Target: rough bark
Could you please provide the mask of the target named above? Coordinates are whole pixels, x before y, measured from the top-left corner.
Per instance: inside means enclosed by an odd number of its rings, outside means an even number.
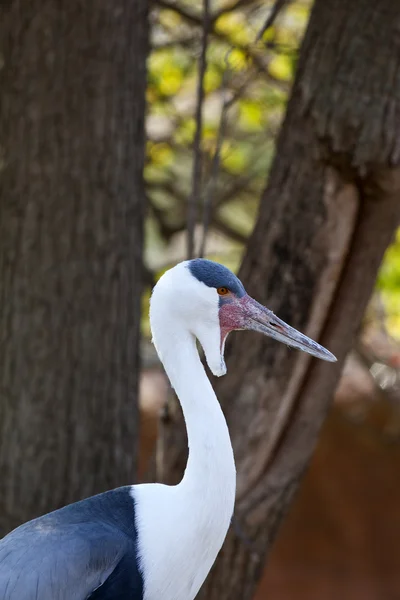
[[[263,196],[257,225],[249,241],[240,275],[250,293],[291,324],[327,346],[340,359],[336,365],[321,362],[256,335],[239,333],[233,335],[227,350],[228,376],[218,383],[217,390],[226,414],[232,437],[238,471],[238,484],[235,517],[223,549],[198,598],[244,600],[251,599],[279,524],[285,514],[314,448],[321,425],[327,412],[343,361],[352,344],[371,293],[382,256],[400,219],[400,16],[396,4],[389,0],[372,3],[368,0],[316,0],[301,51],[298,70],[267,188]],[[175,480],[180,477],[186,456],[186,445],[179,411],[173,407],[164,426],[162,444],[174,450],[158,454],[164,480]]]
[[[147,40],[147,0],[86,0],[54,1],[25,0],[2,3],[0,21],[1,58],[0,285],[0,532],[5,532],[21,522],[65,503],[134,480],[136,460],[138,359],[144,198],[142,181]]]

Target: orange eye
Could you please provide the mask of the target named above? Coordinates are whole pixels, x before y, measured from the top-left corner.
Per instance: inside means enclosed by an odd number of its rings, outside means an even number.
[[[224,287],[221,287],[217,288],[217,293],[222,296],[229,294],[229,292],[228,288]]]

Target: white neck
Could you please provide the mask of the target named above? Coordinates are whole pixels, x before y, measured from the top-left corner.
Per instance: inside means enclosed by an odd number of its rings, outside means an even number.
[[[157,312],[152,323],[153,335],[157,351],[181,403],[188,433],[189,456],[183,480],[176,486],[166,486],[159,484],[135,486],[134,493],[139,534],[140,552],[145,585],[144,600],[193,600],[212,566],[223,543],[230,524],[235,498],[236,475],[232,448],[225,419],[197,352],[195,338],[171,315]]]
[[[169,348],[164,352],[162,348],[158,349],[168,376],[181,404],[185,420],[188,438],[189,454],[187,465],[181,486],[189,488],[195,493],[199,491],[205,497],[210,493],[215,502],[216,492],[221,493],[229,504],[233,505],[236,481],[236,475],[232,447],[226,422],[218,401],[199,357],[195,339],[189,332],[180,331],[178,337],[175,332],[173,344],[168,336]]]

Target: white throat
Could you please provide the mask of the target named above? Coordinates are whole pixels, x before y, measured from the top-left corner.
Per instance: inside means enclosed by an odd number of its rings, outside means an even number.
[[[158,484],[135,486],[134,495],[137,502],[138,528],[145,587],[143,600],[192,600],[196,595],[216,558],[225,538],[233,512],[236,486],[236,474],[233,453],[226,421],[214,392],[199,357],[194,336],[184,328],[177,317],[159,314],[157,319],[152,323],[154,343],[173,387],[181,403],[188,434],[189,456],[183,480],[176,486],[165,486]]]
[[[232,510],[236,483],[236,474],[233,453],[228,428],[222,411],[213,389],[200,360],[195,339],[189,332],[181,332],[170,350],[163,354],[162,359],[168,376],[181,404],[187,429],[189,452],[188,460],[184,476],[179,486],[183,490],[201,494],[204,500],[207,494],[211,494],[211,502],[220,501],[219,492],[229,496],[229,509]],[[211,513],[214,507],[210,507]]]

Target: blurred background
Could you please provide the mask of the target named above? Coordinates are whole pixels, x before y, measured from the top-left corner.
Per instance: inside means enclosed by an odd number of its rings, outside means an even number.
[[[277,142],[296,78],[305,74],[313,37],[304,46],[303,66],[298,72],[299,56],[312,9],[315,13],[314,35],[337,17],[337,30],[344,30],[355,46],[326,37],[326,45],[339,43],[335,50],[340,64],[356,63],[364,48],[355,21],[368,13],[365,2],[357,0],[352,9],[338,0],[325,2],[326,14],[310,1],[226,0],[155,0],[150,7],[141,0],[134,9],[127,0],[116,3],[114,11],[103,2],[85,9],[75,0],[69,9],[33,2],[28,10],[12,2],[4,9],[2,61],[5,135],[0,160],[3,183],[1,254],[3,286],[1,335],[4,357],[1,362],[1,526],[3,531],[42,511],[128,479],[136,447],[139,480],[152,477],[159,424],[171,392],[151,342],[147,306],[152,287],[165,270],[189,256],[202,255],[221,262],[238,272],[249,247],[262,203],[268,204],[268,176],[281,150]],[[400,238],[396,218],[392,219],[391,243],[384,253],[367,305],[358,316],[357,334],[341,357],[343,370],[310,464],[269,555],[268,569],[262,560],[254,576],[255,599],[298,600],[390,600],[400,598]],[[387,52],[371,38],[381,27],[378,14],[373,24],[365,16],[364,30],[382,64]],[[37,489],[45,479],[50,484],[21,505],[24,489]],[[254,289],[271,275],[261,271],[247,277]],[[363,88],[372,71],[352,78],[352,89]],[[383,141],[379,115],[366,126]],[[140,130],[133,149],[118,136],[122,127],[129,139]],[[146,119],[139,98],[146,78]],[[138,353],[116,349],[120,339],[125,347],[137,345]],[[118,154],[128,156],[120,171],[115,167]],[[139,385],[137,412],[131,410],[137,396],[129,391]],[[134,29],[128,49],[119,42]],[[360,121],[349,136],[363,137]],[[391,108],[398,111],[400,96],[398,87]],[[140,363],[140,378],[126,373]],[[387,45],[394,61],[398,60],[392,43]],[[122,194],[125,204],[111,209]],[[127,297],[135,315],[127,316]],[[386,163],[392,168],[399,160],[391,157]],[[107,447],[113,450],[104,462],[102,457]],[[32,257],[20,267],[20,256]],[[371,227],[370,240],[380,237]],[[124,469],[115,466],[123,455]],[[72,276],[63,280],[64,266]],[[361,167],[353,180],[364,177]],[[124,265],[133,259],[134,271]],[[141,198],[130,207],[130,197]],[[133,280],[137,291],[127,291]],[[57,224],[48,235],[48,223]],[[112,376],[105,373],[112,362]]]
[[[386,253],[356,342],[347,360],[335,395],[333,408],[324,424],[314,457],[274,548],[256,596],[258,600],[265,598],[310,600],[342,598],[370,600],[400,598],[400,486],[397,474],[400,456],[400,237],[399,233]],[[257,215],[258,205],[275,149],[275,143],[292,85],[301,41],[309,18],[312,2],[296,1],[288,3],[262,38],[263,44],[256,41],[260,29],[272,11],[268,2],[217,3],[222,14],[214,19],[208,40],[207,65],[204,81],[202,158],[207,184],[212,190],[210,202],[205,241],[207,255],[237,269]],[[192,186],[192,146],[196,128],[195,115],[199,57],[202,41],[201,2],[159,2],[152,14],[152,47],[149,60],[146,179],[149,210],[146,225],[145,262],[153,278],[176,261],[185,258],[186,209]],[[154,367],[149,355],[149,369],[144,369],[141,386],[144,460],[156,437],[155,415],[161,409],[166,388],[161,371]],[[213,163],[221,129],[221,118],[223,133],[219,148],[218,177],[213,180]],[[204,231],[199,223],[194,233],[199,247],[203,242]],[[149,339],[145,310],[142,326],[144,338]]]

